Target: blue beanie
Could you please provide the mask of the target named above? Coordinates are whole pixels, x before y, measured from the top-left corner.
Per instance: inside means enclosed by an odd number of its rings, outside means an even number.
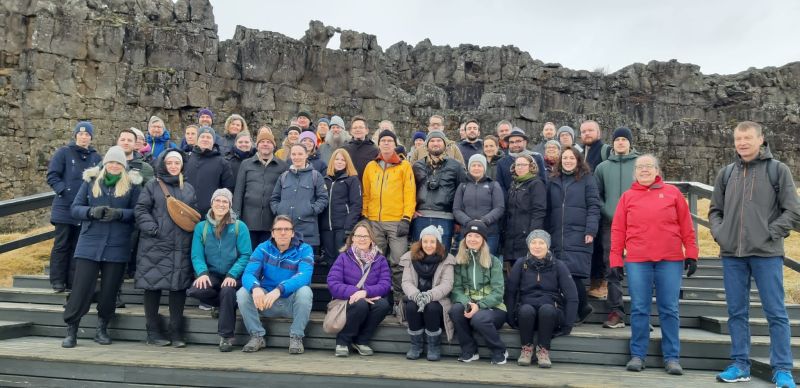
[[[93,139],[93,130],[94,130],[93,126],[90,122],[86,121],[82,121],[77,123],[73,130],[73,137],[77,135],[77,133],[82,132],[87,132]]]
[[[418,139],[420,139],[425,140],[426,138],[426,133],[425,133],[421,131],[418,131],[413,134],[413,138],[412,141],[414,142]]]
[[[330,125],[330,120],[327,118],[323,117],[318,120],[318,123],[324,123],[328,125]]]

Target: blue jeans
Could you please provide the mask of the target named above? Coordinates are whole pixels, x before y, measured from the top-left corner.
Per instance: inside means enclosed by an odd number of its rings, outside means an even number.
[[[731,358],[739,369],[748,371],[750,367],[750,338],[749,315],[751,276],[755,280],[764,313],[768,322],[770,337],[770,363],[774,371],[779,370],[791,371],[793,363],[791,347],[791,337],[788,316],[784,302],[783,257],[726,257],[722,257],[724,284],[729,317],[728,326],[731,338]]]
[[[631,356],[646,359],[650,333],[649,327],[653,285],[655,284],[656,298],[662,336],[661,346],[664,362],[679,360],[680,350],[679,329],[680,325],[679,308],[679,299],[684,265],[683,261],[661,261],[657,262],[631,262],[625,263],[625,270],[628,276],[628,285],[631,298],[631,335],[630,348]]]
[[[275,301],[270,309],[262,311],[258,311],[256,307],[251,293],[243,287],[239,289],[236,295],[239,309],[248,332],[252,335],[264,336],[266,332],[260,320],[261,316],[269,318],[274,317],[281,317],[292,318],[292,323],[290,327],[290,335],[300,337],[304,337],[304,332],[309,319],[312,303],[313,296],[311,288],[304,285],[287,298],[280,298]]]
[[[454,223],[454,219],[448,219],[429,217],[416,217],[412,223],[412,229],[410,237],[412,241],[419,241],[420,234],[423,229],[431,225],[433,225],[441,227],[442,237],[442,243],[445,248],[445,251],[449,253],[451,246],[452,236],[453,238]]]

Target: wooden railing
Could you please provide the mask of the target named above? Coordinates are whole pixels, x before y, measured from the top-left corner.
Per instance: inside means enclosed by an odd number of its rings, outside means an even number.
[[[11,200],[0,201],[0,218],[28,211],[44,208],[51,206],[55,193],[53,192],[46,192],[24,197],[11,199]],[[55,233],[52,231],[48,231],[28,236],[16,240],[0,244],[0,254],[30,245],[53,238]]]
[[[696,232],[699,224],[710,229],[710,223],[707,218],[698,215],[698,199],[710,199],[713,192],[713,187],[709,185],[697,182],[668,182],[679,188],[687,197],[694,226]],[[799,273],[800,271],[800,262],[794,259],[784,256],[784,265]],[[795,228],[795,232],[800,232],[800,228]],[[699,233],[696,233],[696,238],[699,238]]]

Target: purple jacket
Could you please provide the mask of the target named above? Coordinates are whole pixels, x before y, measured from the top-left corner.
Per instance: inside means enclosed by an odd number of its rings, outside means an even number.
[[[327,282],[332,298],[337,299],[347,299],[354,293],[358,291],[355,285],[358,283],[362,275],[361,270],[354,257],[351,250],[339,254],[329,272],[327,278]],[[391,274],[387,260],[383,255],[378,254],[372,264],[372,268],[369,273],[363,287],[367,292],[367,297],[384,296],[388,294],[391,288]]]

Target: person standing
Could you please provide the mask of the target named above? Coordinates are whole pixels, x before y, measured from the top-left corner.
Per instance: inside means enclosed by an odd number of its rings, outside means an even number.
[[[728,323],[731,339],[731,356],[733,363],[717,376],[717,380],[727,382],[750,381],[750,346],[749,313],[751,279],[755,280],[758,293],[769,326],[770,338],[770,362],[773,372],[773,380],[777,387],[795,387],[792,372],[793,363],[790,326],[784,300],[783,272],[784,240],[800,222],[800,204],[790,168],[774,159],[768,144],[764,139],[762,125],[744,120],[736,126],[733,133],[736,156],[735,162],[721,169],[716,177],[708,216],[712,235],[720,247],[723,267],[723,277],[729,318]]]
[[[343,149],[337,149],[329,161],[324,181],[329,200],[326,209],[320,214],[319,221],[322,246],[322,257],[319,264],[326,267],[333,263],[336,258],[348,235],[352,234],[353,229],[361,216],[363,202],[362,195],[361,183],[349,154]]]
[[[237,114],[232,114],[225,120],[224,127],[224,132],[223,136],[215,138],[215,142],[218,142],[219,149],[221,154],[224,155],[228,154],[231,150],[237,147],[237,140],[240,133],[245,132],[249,133],[248,127],[246,122],[242,116]]]
[[[155,163],[166,149],[177,148],[176,144],[169,139],[171,139],[170,132],[166,127],[164,122],[160,117],[153,115],[148,122],[148,131],[145,136],[146,144],[150,147],[150,151],[146,158],[150,163]],[[154,169],[157,166],[153,165]]]
[[[499,249],[500,229],[505,213],[505,201],[502,189],[499,184],[485,175],[487,168],[486,158],[480,154],[476,154],[469,158],[468,167],[468,177],[467,182],[461,183],[456,191],[453,202],[453,216],[462,229],[461,237],[463,238],[465,227],[471,220],[482,220],[487,226],[487,243],[493,255],[497,255]]]
[[[532,151],[540,154],[545,156],[545,145],[550,141],[556,139],[556,128],[554,123],[550,122],[546,122],[543,127],[541,132],[542,140],[533,147]]]
[[[237,134],[234,141],[234,145],[223,158],[228,162],[234,181],[237,178],[239,169],[243,161],[251,157],[255,154],[256,150],[253,146],[253,140],[249,132],[243,131]],[[234,187],[231,191],[235,191],[235,183]]]
[[[378,156],[378,148],[372,140],[366,139],[369,131],[365,118],[361,116],[356,116],[351,119],[350,129],[351,140],[342,147],[350,154],[359,176],[363,178],[366,166]],[[395,147],[397,146],[395,141]]]
[[[73,257],[81,228],[81,221],[73,217],[70,208],[82,184],[82,175],[85,170],[95,166],[100,163],[102,158],[91,144],[94,129],[92,124],[87,121],[78,122],[72,132],[73,139],[69,144],[58,149],[53,156],[48,166],[47,177],[47,182],[56,194],[52,203],[50,223],[55,226],[54,241],[50,257],[50,271],[49,278],[52,289],[57,292],[63,292],[67,289],[71,289],[75,263]]]
[[[196,192],[198,207],[201,217],[205,218],[210,206],[212,193],[220,188],[234,189],[235,183],[235,178],[232,174],[230,166],[224,158],[215,144],[216,133],[211,127],[201,127],[198,132],[198,141],[193,152],[189,155],[184,172],[186,181],[192,185]]]
[[[547,182],[548,178],[545,174],[544,160],[542,156],[527,149],[528,137],[522,129],[518,128],[514,128],[509,135],[505,139],[509,147],[507,155],[497,163],[497,180],[505,192],[507,193],[513,182],[512,171],[512,166],[515,162],[518,156],[526,155],[531,157],[537,165],[538,176],[541,178],[542,182]]]
[[[487,135],[483,140],[483,154],[487,161],[487,165],[486,176],[497,182],[497,168],[499,161],[504,158],[505,154],[499,146],[500,142],[498,138],[492,135]]]
[[[539,177],[537,165],[529,155],[522,155],[517,157],[513,165],[513,182],[508,191],[506,202],[507,209],[505,217],[505,238],[503,258],[504,269],[508,272],[517,259],[524,257],[529,253],[527,238],[532,231],[544,228],[548,207],[546,185]]]
[[[466,122],[464,127],[465,131],[465,138],[457,143],[459,149],[464,159],[468,161],[473,155],[483,153],[483,141],[480,137],[480,126],[477,120],[471,119]]]
[[[342,119],[338,116],[333,116],[330,120],[330,128],[323,139],[323,143],[319,147],[320,158],[325,161],[329,161],[334,151],[342,147],[350,141],[350,134],[345,129],[345,125]]]

